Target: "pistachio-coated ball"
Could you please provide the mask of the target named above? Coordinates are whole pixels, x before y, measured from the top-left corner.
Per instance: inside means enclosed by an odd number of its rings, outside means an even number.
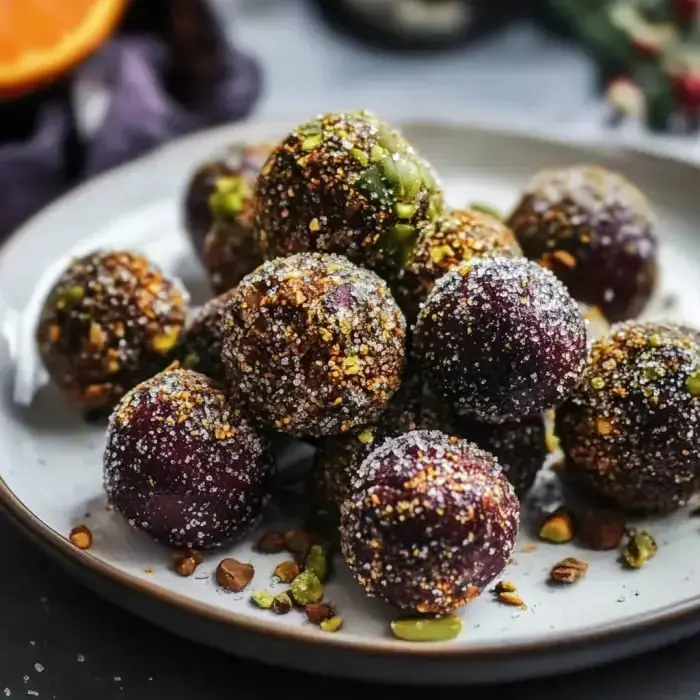
[[[527,185],[520,201],[508,219],[508,224],[515,233],[526,256],[551,269],[565,284],[574,298],[600,309],[611,322],[634,318],[643,310],[656,286],[657,278],[657,251],[656,220],[644,195],[624,176],[597,166],[577,166],[538,172]]]
[[[583,380],[574,393],[556,412],[556,432],[566,459],[566,473],[575,483],[624,510],[668,511],[683,505],[700,486],[700,348],[698,332],[668,324],[627,322],[613,326],[611,334],[594,342]]]
[[[405,320],[384,282],[373,272],[356,266],[342,256],[313,253],[304,253],[276,259],[266,263],[242,280],[227,303],[223,316],[223,359],[230,389],[248,409],[250,417],[261,425],[298,437],[317,437],[349,431],[375,421],[400,385],[405,361]]]
[[[263,253],[267,259],[298,252],[318,251],[343,254],[358,264],[369,267],[388,277],[395,275],[415,242],[419,225],[435,218],[443,208],[443,195],[432,168],[401,135],[367,111],[323,115],[297,127],[275,148],[263,168],[256,189],[257,220]]]
[[[265,499],[265,481],[272,465],[266,443],[228,399],[220,388],[201,374],[183,369],[168,369],[134,388],[123,397],[110,418],[104,461],[104,485],[110,504],[132,524],[161,542],[177,547],[205,548],[218,546],[239,539],[251,529],[261,514]]]
[[[437,431],[418,430],[386,441],[364,461],[352,482],[351,493],[341,508],[341,549],[352,574],[368,595],[378,597],[406,612],[429,613],[446,613],[463,605],[481,592],[504,568],[513,550],[519,529],[519,501],[496,459],[473,444]]]
[[[435,393],[445,399],[456,414],[487,422],[517,420],[538,414],[564,400],[575,388],[584,369],[587,345],[586,326],[579,307],[556,277],[549,271],[528,260],[520,258],[483,258],[462,263],[439,280],[423,306],[415,330],[415,353],[420,358],[427,378]]]
[[[186,321],[188,298],[180,284],[164,275],[159,269],[143,256],[127,251],[98,251],[71,261],[47,296],[39,319],[36,335],[40,356],[51,379],[71,399],[90,411],[110,410],[129,388],[168,365],[171,352],[181,336]]]
[[[522,251],[512,231],[495,217],[475,210],[449,210],[436,219],[420,227],[418,240],[408,259],[395,286],[396,297],[404,312],[409,323],[415,322],[420,307],[432,289],[436,280],[463,261],[483,257],[522,257]]]

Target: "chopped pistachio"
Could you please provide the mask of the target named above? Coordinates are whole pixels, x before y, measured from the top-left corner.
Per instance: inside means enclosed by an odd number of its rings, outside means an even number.
[[[255,591],[251,594],[250,599],[257,607],[264,609],[269,609],[272,607],[275,596],[267,591],[262,589],[260,589]]]
[[[391,201],[393,197],[392,193],[383,180],[382,174],[377,166],[373,165],[366,169],[357,179],[354,184],[355,188],[364,196],[369,199],[378,199],[384,201]]]
[[[343,618],[338,616],[334,616],[330,618],[322,621],[319,626],[321,630],[325,632],[335,632],[341,629],[343,622]]]
[[[401,240],[405,240],[410,238],[414,235],[416,231],[415,227],[409,224],[396,224],[393,229],[394,234]]]
[[[366,444],[371,444],[374,440],[374,435],[371,429],[365,429],[358,435],[358,439],[361,443]]]
[[[300,570],[299,565],[294,561],[290,560],[288,561],[284,561],[277,565],[274,571],[274,576],[278,578],[280,582],[289,583],[300,574]]]
[[[430,193],[435,192],[438,188],[438,184],[434,174],[431,167],[424,163],[421,167],[422,181],[423,187]]]
[[[397,202],[394,208],[396,214],[398,218],[403,219],[409,219],[413,217],[417,210],[417,205],[411,203]]]
[[[315,133],[304,138],[301,144],[301,149],[304,151],[309,151],[313,150],[322,144],[323,140],[323,135],[320,133]]]
[[[644,531],[630,533],[628,541],[622,552],[623,559],[627,565],[632,568],[640,568],[650,560],[656,553],[658,548],[655,540],[648,532]]]
[[[291,583],[290,590],[295,602],[299,605],[304,606],[311,603],[319,602],[323,597],[324,592],[322,583],[315,572],[307,569],[299,574]]]
[[[602,389],[605,385],[605,380],[599,376],[591,377],[590,384],[592,388],[597,391]]]
[[[685,383],[685,386],[688,392],[693,396],[700,396],[700,370],[696,370],[690,375],[688,377]]]
[[[318,577],[319,581],[323,582],[327,579],[328,573],[328,554],[325,548],[321,545],[316,544],[311,546],[305,562],[305,569],[308,571],[312,571]]]
[[[378,162],[382,160],[387,154],[385,149],[380,146],[375,144],[371,147],[370,154],[370,159],[374,162]]]
[[[277,614],[286,614],[290,612],[293,606],[290,596],[287,592],[283,592],[274,596],[272,604],[272,610]]]
[[[396,171],[398,180],[395,190],[396,194],[403,199],[409,199],[416,196],[420,192],[422,181],[422,177],[421,172],[416,162],[405,156],[401,156],[393,160],[394,167]]]
[[[489,204],[480,202],[471,202],[468,206],[468,208],[488,215],[500,220],[503,218],[501,212],[495,207]]]
[[[367,167],[369,163],[369,158],[365,152],[361,150],[356,148],[351,148],[349,154],[363,167]]]
[[[462,628],[461,619],[453,615],[446,615],[441,617],[429,618],[405,618],[392,621],[391,629],[395,637],[406,641],[421,642],[440,642],[452,640],[458,636]]]
[[[173,348],[179,337],[180,333],[180,329],[177,327],[172,327],[160,333],[156,334],[151,340],[151,349],[155,352],[159,354],[165,355]]]
[[[58,291],[56,306],[59,309],[65,308],[67,305],[81,301],[85,295],[85,290],[83,286],[77,285],[70,286],[64,287]]]
[[[427,214],[430,220],[433,220],[439,216],[443,209],[444,205],[443,198],[439,193],[435,193],[430,196]]]
[[[542,540],[557,544],[569,543],[573,538],[574,531],[573,528],[573,521],[571,515],[565,511],[557,511],[545,519],[539,531],[539,536]]]

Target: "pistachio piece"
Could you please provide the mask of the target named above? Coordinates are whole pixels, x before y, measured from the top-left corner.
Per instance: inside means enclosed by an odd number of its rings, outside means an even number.
[[[272,604],[272,611],[277,614],[286,614],[290,612],[293,606],[290,596],[287,592],[283,592],[274,596]]]
[[[291,582],[290,591],[296,603],[301,606],[305,606],[311,603],[316,603],[321,601],[324,593],[323,586],[316,573],[310,570],[306,570],[302,572]]]
[[[378,162],[382,161],[387,154],[386,150],[380,146],[375,144],[371,147],[370,152],[370,159],[374,162]]]
[[[650,560],[656,554],[658,547],[653,537],[647,531],[631,532],[628,541],[622,552],[622,558],[629,568],[640,568]]]
[[[380,145],[391,153],[402,152],[406,150],[406,145],[399,135],[389,130],[387,126],[382,124],[378,129],[377,140]]]
[[[363,172],[357,179],[354,184],[355,188],[366,198],[372,200],[379,200],[387,202],[392,200],[392,193],[382,178],[382,174],[377,165],[372,165]]]
[[[218,585],[227,590],[234,592],[241,592],[252,580],[255,572],[254,568],[251,564],[238,561],[234,558],[225,558],[218,565],[215,576]]]
[[[685,383],[685,387],[688,392],[693,396],[700,396],[700,370],[696,370],[691,374],[688,377]]]
[[[150,339],[150,349],[157,354],[165,355],[172,350],[180,336],[180,328],[176,327],[165,329],[162,333],[158,333]]]
[[[62,309],[71,304],[81,301],[85,295],[85,288],[79,285],[72,285],[60,289],[57,294],[56,309]]]
[[[420,192],[422,181],[422,174],[417,164],[412,160],[405,156],[399,156],[392,161],[397,175],[397,182],[395,188],[395,192],[398,197],[402,199],[410,199],[416,196]]]
[[[415,227],[409,224],[396,224],[393,229],[393,233],[399,240],[404,241],[410,239],[416,232]]]
[[[458,636],[462,628],[462,623],[460,618],[453,615],[446,615],[441,617],[429,618],[403,618],[392,621],[391,629],[394,636],[405,641],[420,642],[442,642],[454,639]]]
[[[322,621],[319,626],[322,631],[327,632],[335,632],[341,629],[343,622],[343,618],[338,616],[334,616]]]
[[[305,562],[305,569],[314,572],[320,581],[323,582],[327,579],[328,573],[328,555],[326,549],[321,545],[316,544],[311,546]]]
[[[294,561],[284,561],[277,565],[274,571],[274,576],[278,578],[280,582],[289,583],[295,579],[299,575],[300,571],[299,565]]]
[[[415,214],[417,210],[417,205],[411,203],[397,202],[395,205],[394,210],[396,214],[399,219],[411,219]]]
[[[301,149],[304,151],[309,151],[313,150],[322,144],[323,140],[323,136],[321,133],[317,133],[305,137],[301,144]]]
[[[275,596],[264,589],[258,589],[251,594],[250,599],[256,606],[262,609],[268,609],[272,608]]]
[[[468,204],[468,208],[475,211],[491,216],[499,220],[503,219],[501,212],[495,207],[489,204],[480,202],[472,202]]]
[[[572,517],[568,512],[560,510],[547,517],[540,529],[539,534],[540,539],[549,542],[557,544],[569,543],[573,538],[574,530]]]
[[[92,546],[93,538],[91,530],[85,525],[78,525],[71,530],[69,534],[69,540],[77,549],[86,550]]]
[[[367,154],[363,151],[357,148],[353,148],[349,150],[349,154],[363,167],[367,167],[369,164],[369,158]]]
[[[427,213],[428,217],[432,220],[436,218],[442,213],[444,206],[444,202],[442,197],[439,193],[435,193],[430,196]]]

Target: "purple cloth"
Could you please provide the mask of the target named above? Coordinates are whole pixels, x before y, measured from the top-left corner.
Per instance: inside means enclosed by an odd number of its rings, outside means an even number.
[[[125,19],[125,28],[67,82],[64,87],[53,88],[44,95],[32,96],[30,109],[20,102],[0,104],[0,190],[3,196],[0,211],[0,241],[35,212],[70,187],[85,178],[125,162],[179,135],[244,117],[251,111],[260,93],[261,77],[257,63],[227,44],[218,27],[217,21],[203,0],[169,0],[162,2],[136,0],[132,8],[142,12],[147,2],[154,3],[145,14],[153,23],[154,12],[160,12],[158,26],[144,27],[135,13]],[[79,127],[71,103],[71,89],[87,75],[109,89],[110,98],[100,122],[89,134]],[[29,134],[6,133],[8,124],[13,123],[13,109],[18,113],[14,120],[31,115]]]

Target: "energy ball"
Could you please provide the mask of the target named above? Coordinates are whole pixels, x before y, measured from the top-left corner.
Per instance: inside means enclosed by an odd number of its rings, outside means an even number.
[[[623,176],[595,165],[540,171],[528,184],[520,201],[507,221],[515,233],[526,256],[551,269],[565,284],[574,298],[599,308],[611,322],[634,318],[643,310],[656,286],[657,276],[657,251],[656,222],[644,195]]]
[[[241,281],[225,308],[223,318],[223,360],[231,390],[248,408],[251,418],[261,425],[297,437],[317,437],[349,431],[375,421],[400,385],[404,366],[405,320],[384,282],[373,272],[356,266],[341,256],[313,253],[304,253],[269,261]]]
[[[211,548],[238,539],[251,529],[261,514],[265,499],[265,482],[271,463],[264,441],[237,409],[232,408],[222,390],[202,374],[174,367],[164,371],[131,390],[116,407],[110,419],[104,461],[104,486],[110,504],[134,526],[146,532],[156,540],[175,547]]]
[[[463,418],[457,424],[455,429],[459,436],[472,442],[495,456],[501,465],[506,476],[514,488],[516,495],[521,499],[529,492],[549,452],[547,444],[547,433],[543,414],[540,414],[520,420],[501,423],[485,423]]]
[[[439,280],[423,306],[415,330],[415,351],[420,358],[428,380],[436,394],[444,398],[456,413],[484,422],[500,422],[533,416],[563,401],[576,386],[585,366],[587,343],[586,325],[579,308],[560,281],[549,271],[526,259],[484,258],[462,263]]]
[[[556,412],[556,431],[566,459],[566,475],[584,488],[624,510],[670,511],[686,503],[700,485],[700,339],[696,331],[666,324],[626,322],[614,326],[611,335],[594,343],[583,380],[577,390]]]
[[[186,186],[183,207],[184,225],[198,256],[203,259],[205,248],[205,239],[215,221],[226,221],[235,231],[237,222],[240,229],[249,229],[250,223],[248,217],[256,180],[262,166],[269,154],[272,146],[266,143],[258,144],[234,144],[213,159],[200,165],[192,174]],[[239,239],[250,234],[240,230]]]
[[[443,206],[443,195],[433,170],[399,133],[371,114],[362,111],[336,114],[327,114],[296,128],[273,151],[263,168],[256,188],[257,222],[264,256],[269,259],[294,253],[314,251],[343,254],[359,265],[366,266],[388,277],[394,275],[405,260],[417,237],[418,226],[437,217]]]
[[[385,442],[364,461],[352,482],[352,493],[341,508],[341,550],[352,573],[368,595],[378,597],[406,612],[444,614],[463,605],[481,592],[504,568],[514,547],[519,527],[519,501],[495,458],[469,442],[434,431],[418,430]]]
[[[110,410],[125,393],[139,382],[165,367],[170,353],[180,338],[186,321],[188,297],[177,282],[166,277],[144,257],[128,251],[107,251],[91,253],[70,263],[48,295],[39,319],[36,335],[40,356],[53,382],[74,401],[90,411]]]
[[[475,258],[499,256],[511,258],[522,257],[522,251],[513,233],[500,221],[492,216],[478,211],[466,209],[449,211],[435,220],[420,227],[418,240],[406,263],[396,287],[396,295],[409,323],[415,322],[420,306],[425,300],[438,279],[461,262]]]
[[[223,314],[227,304],[233,295],[233,289],[213,298],[194,312],[186,327],[182,337],[175,351],[175,359],[185,368],[199,372],[222,385],[226,382],[225,373],[222,357],[223,340],[222,331]]]
[[[386,440],[414,430],[440,430],[450,434],[453,429],[450,422],[422,391],[422,383],[416,377],[402,384],[375,426],[366,426],[362,431],[328,437],[321,444],[316,454],[314,466],[310,473],[310,488],[315,500],[326,506],[339,508],[349,493],[351,480],[366,457]]]

